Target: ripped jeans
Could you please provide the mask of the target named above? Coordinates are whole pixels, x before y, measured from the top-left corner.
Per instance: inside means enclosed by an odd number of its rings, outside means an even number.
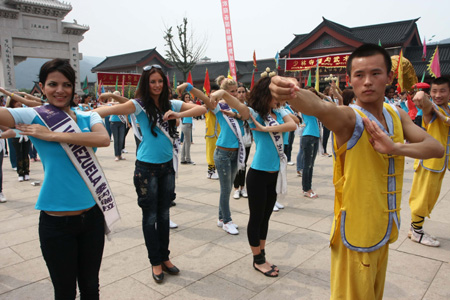
[[[214,160],[217,172],[219,177],[220,189],[219,216],[219,220],[221,220],[225,223],[232,221],[231,217],[231,213],[229,204],[230,198],[233,182],[236,176],[237,170],[238,151],[227,151],[216,147],[214,154]]]
[[[170,205],[175,189],[175,174],[172,160],[166,163],[156,164],[148,163],[136,160],[136,166],[134,174],[134,183],[138,199],[138,205],[141,207],[143,216],[142,223],[143,232],[150,262],[154,266],[159,265],[164,261],[169,260],[169,211]]]
[[[304,192],[308,191],[312,189],[312,184],[313,168],[319,145],[319,137],[307,135],[306,136],[302,136],[301,141],[301,149],[303,156],[303,165],[302,186]]]

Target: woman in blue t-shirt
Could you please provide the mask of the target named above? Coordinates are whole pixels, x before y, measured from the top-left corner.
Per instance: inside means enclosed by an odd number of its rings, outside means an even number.
[[[269,263],[265,259],[265,247],[270,217],[277,199],[277,195],[276,186],[279,179],[280,163],[280,152],[284,157],[283,140],[278,140],[280,150],[278,151],[274,141],[276,136],[272,136],[271,132],[289,132],[295,130],[296,124],[285,109],[278,109],[279,103],[271,97],[269,86],[271,81],[267,71],[261,74],[261,78],[254,86],[249,96],[250,116],[249,124],[253,131],[253,136],[256,147],[256,151],[250,168],[247,175],[247,185],[248,201],[250,213],[247,232],[249,242],[254,258],[253,263],[253,267],[258,271],[269,277],[277,277],[279,271],[277,267]],[[269,125],[269,114],[272,120],[275,120],[274,125]]]
[[[42,160],[45,177],[35,208],[41,210],[39,222],[39,235],[42,253],[48,268],[55,292],[55,299],[75,299],[77,282],[80,290],[81,298],[99,299],[99,272],[103,253],[105,228],[102,210],[97,205],[88,187],[61,144],[77,145],[89,147],[107,147],[110,142],[107,132],[103,125],[100,117],[97,113],[72,111],[70,107],[73,103],[75,87],[75,72],[67,60],[55,59],[44,64],[41,68],[39,76],[39,86],[46,97],[53,113],[46,116],[60,116],[62,111],[68,115],[75,121],[82,132],[55,132],[48,129],[33,108],[0,109],[0,125],[21,130],[21,134],[29,136],[35,146]]]
[[[122,103],[114,106],[103,106],[95,110],[103,117],[107,115],[128,115],[134,113],[139,123],[143,138],[138,149],[134,179],[134,183],[138,198],[138,204],[142,210],[143,217],[142,226],[149,259],[152,266],[152,277],[158,283],[163,282],[164,276],[163,271],[174,275],[179,273],[179,269],[173,265],[169,258],[169,209],[175,190],[175,173],[173,161],[173,140],[179,138],[176,129],[176,119],[201,115],[207,112],[205,108],[191,103],[185,103],[179,100],[169,100],[169,90],[167,78],[159,65],[144,66],[140,80],[141,84],[136,92],[137,99],[130,101],[126,98],[116,95],[107,95]]]

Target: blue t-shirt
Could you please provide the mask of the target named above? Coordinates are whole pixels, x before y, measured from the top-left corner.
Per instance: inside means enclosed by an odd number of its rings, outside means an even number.
[[[318,122],[316,117],[303,114],[303,120],[305,125],[302,136],[309,136],[320,137],[320,134]]]
[[[253,131],[253,137],[256,145],[256,149],[251,166],[252,169],[263,171],[279,171],[280,165],[280,161],[278,152],[274,144],[269,132]],[[285,109],[276,109],[272,111],[275,113],[277,122],[280,124],[284,124],[283,118],[288,114]],[[265,122],[261,116],[251,108],[249,108],[250,112],[257,121],[264,126]],[[255,125],[251,119],[248,120],[250,128],[255,128]]]
[[[220,108],[218,104],[212,112],[215,114],[221,130],[217,141],[216,146],[227,148],[239,148],[239,141],[238,139],[228,124],[220,110]],[[244,136],[244,130],[243,121],[238,119],[234,119],[237,121],[241,131],[241,135]],[[233,112],[238,112],[236,109],[232,109]]]
[[[37,150],[41,159],[44,170],[44,179],[35,208],[40,210],[51,211],[74,211],[86,209],[95,205],[95,201],[91,193],[80,175],[62,147],[59,142],[51,142],[35,138],[30,136],[30,139]],[[39,124],[45,126],[33,108],[19,108],[15,109],[8,109],[17,124],[21,123],[26,124]],[[101,117],[95,112],[89,112],[75,111],[77,119],[77,123],[82,132],[91,132],[91,127],[98,123],[102,123]]]
[[[280,108],[285,110],[287,114],[294,114],[294,113],[290,107],[289,104],[286,103],[284,106],[280,106],[282,107]],[[283,132],[283,141],[284,145],[288,145],[289,143],[289,132]]]
[[[171,142],[164,133],[160,130],[158,126],[155,126],[154,130],[158,136],[154,137],[151,131],[151,126],[146,113],[141,106],[136,100],[132,100],[136,109],[135,114],[140,126],[140,129],[143,137],[138,149],[137,158],[139,161],[156,164],[166,163],[172,159],[173,155],[173,146]],[[185,102],[178,100],[170,100],[171,104],[171,110],[175,112],[180,112],[182,105]]]

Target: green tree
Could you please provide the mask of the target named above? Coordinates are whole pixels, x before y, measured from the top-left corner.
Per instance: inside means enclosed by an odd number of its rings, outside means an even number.
[[[174,35],[172,31],[172,27],[166,28],[164,38],[169,49],[166,52],[166,58],[170,64],[174,65],[178,70],[182,72],[185,80],[187,79],[187,75],[204,53],[206,48],[205,40],[200,42],[195,41],[193,31],[189,34],[187,27],[188,22],[187,18],[183,18],[183,24],[177,25],[178,43],[176,43]]]

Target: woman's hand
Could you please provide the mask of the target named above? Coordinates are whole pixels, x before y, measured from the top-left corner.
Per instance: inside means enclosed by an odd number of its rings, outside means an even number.
[[[30,136],[43,140],[50,141],[52,141],[52,136],[53,132],[48,129],[47,127],[37,124],[30,124],[32,125],[26,124],[16,124],[15,128],[21,131],[19,134],[23,135]]]
[[[229,117],[236,118],[237,114],[237,113],[230,110],[221,110],[223,109],[219,110],[225,115]]]
[[[181,117],[180,114],[180,113],[172,111],[173,110],[169,110],[164,114],[163,119],[165,121],[176,119],[179,119]]]
[[[266,131],[266,126],[264,126],[257,121],[252,114],[250,114],[250,118],[251,118],[255,126],[255,128],[250,128],[251,130],[256,131],[266,132],[267,130]]]

